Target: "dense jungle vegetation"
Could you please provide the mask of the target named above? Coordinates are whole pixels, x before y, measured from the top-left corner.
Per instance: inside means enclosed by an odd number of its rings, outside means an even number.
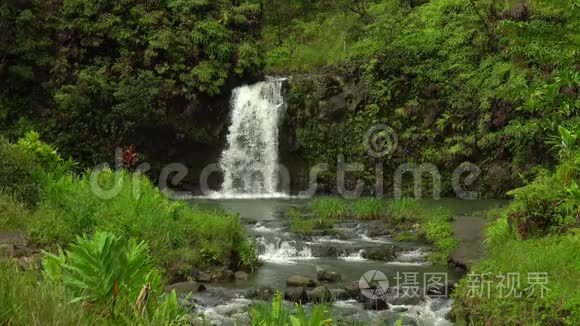
[[[308,163],[335,162],[339,153],[366,166],[358,175],[370,184],[376,163],[383,163],[387,172],[402,163],[432,163],[441,170],[444,195],[451,195],[451,172],[464,161],[475,163],[483,172],[474,188],[479,195],[514,199],[508,209],[491,213],[486,243],[488,257],[473,268],[473,272],[493,274],[545,272],[550,275],[550,290],[544,298],[537,294],[507,299],[497,292],[485,299],[470,297],[466,278],[455,291],[453,315],[457,324],[580,325],[580,259],[579,255],[580,199],[580,64],[578,54],[580,39],[580,4],[573,0],[124,0],[0,0],[0,231],[23,231],[37,255],[42,272],[0,260],[0,324],[186,324],[175,292],[164,293],[163,284],[184,279],[197,269],[253,270],[258,264],[256,243],[248,239],[238,217],[221,211],[209,211],[168,200],[145,174],[106,170],[95,178],[89,169],[99,163],[112,161],[115,148],[136,145],[142,160],[158,165],[180,157],[176,146],[221,147],[231,88],[272,73],[291,76],[286,123],[292,130],[293,153]],[[349,214],[361,219],[398,219],[425,223],[418,226],[437,249],[432,260],[444,262],[455,245],[447,212],[438,212],[433,220],[408,214],[416,209],[412,201],[360,200],[347,209],[343,202],[323,199],[312,203],[317,218],[307,219],[295,211],[291,231],[304,234]],[[251,312],[256,324],[332,324],[326,306],[315,307],[311,323],[299,305],[298,316],[289,316],[277,294],[271,307],[254,307]],[[371,125],[387,124],[398,134],[398,149],[380,158],[369,156],[363,140]],[[106,188],[121,185],[113,198],[94,196],[94,183]],[[329,183],[335,176],[331,170],[321,177]]]

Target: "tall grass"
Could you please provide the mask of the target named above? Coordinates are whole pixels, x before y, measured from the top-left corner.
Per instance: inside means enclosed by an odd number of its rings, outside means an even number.
[[[346,217],[349,212],[349,208],[347,202],[341,198],[329,197],[320,197],[312,200],[310,204],[310,208],[315,218],[333,218],[338,219]]]
[[[118,194],[109,199],[98,197],[91,185],[90,175],[86,174],[80,177],[67,175],[46,186],[43,192],[43,196],[30,227],[31,240],[43,246],[51,246],[67,244],[80,234],[92,234],[96,229],[110,231],[122,237],[144,240],[149,244],[153,258],[157,263],[166,268],[170,268],[173,263],[172,259],[183,259],[174,254],[176,251],[191,259],[183,264],[201,267],[206,266],[238,264],[233,259],[239,256],[238,249],[247,246],[245,232],[237,216],[218,211],[192,209],[183,202],[173,202],[168,199],[144,176],[127,172],[103,171],[98,180],[100,185],[106,190],[115,185],[119,186]],[[243,261],[253,261],[247,257]]]
[[[387,207],[388,212],[390,220],[396,223],[401,222],[418,221],[422,217],[424,212],[422,206],[418,201],[414,199],[402,198],[403,199],[392,200],[388,202]]]
[[[490,320],[495,320],[507,325],[580,325],[580,265],[580,237],[577,233],[564,236],[552,235],[544,238],[522,241],[513,238],[508,240],[502,237],[504,241],[499,248],[490,251],[490,256],[473,270],[474,274],[490,273],[490,295],[485,297],[473,296],[469,294],[469,284],[466,279],[460,283],[455,296],[455,314],[460,318],[466,318],[474,324],[482,324]],[[521,297],[506,296],[506,288],[500,294],[501,283],[501,277],[513,272],[520,276],[520,283],[514,286],[518,292],[522,293]],[[538,286],[533,294],[528,290],[531,284],[528,280],[529,273],[547,273],[548,279],[547,290],[542,297]]]
[[[91,316],[85,312],[81,304],[72,302],[72,297],[68,295],[63,286],[56,286],[38,281],[40,276],[33,272],[21,272],[16,266],[6,263],[0,263],[0,324],[5,325],[85,325],[90,324]]]
[[[354,201],[351,205],[351,213],[356,219],[365,220],[372,220],[377,219],[384,218],[386,214],[386,202],[380,199],[372,198],[363,198]]]
[[[0,229],[5,231],[10,230],[20,230],[25,229],[30,220],[31,213],[24,204],[14,199],[12,196],[0,193]]]

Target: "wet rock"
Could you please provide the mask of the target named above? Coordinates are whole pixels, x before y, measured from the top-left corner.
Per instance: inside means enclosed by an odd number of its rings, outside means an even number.
[[[284,292],[284,298],[289,301],[296,302],[303,302],[303,303],[307,302],[308,298],[307,293],[304,287],[288,287]]]
[[[370,248],[365,249],[362,253],[362,257],[366,259],[372,260],[385,261],[391,261],[396,258],[395,247],[390,245],[384,245],[376,247]]]
[[[334,300],[338,301],[341,300],[348,300],[354,297],[351,296],[351,295],[347,290],[343,289],[330,289],[330,291]]]
[[[170,285],[164,288],[166,292],[172,292],[170,291],[175,290],[178,295],[201,292],[206,290],[206,287],[204,285],[194,281],[189,281],[191,282],[181,282]]]
[[[344,290],[348,293],[351,298],[355,298],[356,299],[360,297],[361,293],[360,289],[359,284],[358,282],[352,282],[352,283],[345,285]]]
[[[387,301],[386,301],[382,298],[370,298],[363,296],[361,296],[363,305],[365,309],[370,310],[388,310],[389,308]]]
[[[196,277],[196,281],[201,282],[208,283],[212,281],[212,276],[211,274],[206,272],[201,271],[199,272],[198,272]]]
[[[329,282],[334,283],[340,281],[342,278],[341,274],[340,274],[336,272],[321,270],[320,269],[317,273],[317,277],[318,281],[325,282]]]
[[[447,283],[443,284],[429,285],[426,290],[426,292],[427,296],[436,297],[449,297],[452,293],[454,290],[456,285],[454,282],[448,281]]]
[[[235,325],[249,325],[251,324],[250,315],[247,313],[236,313],[231,316],[231,318],[235,320]]]
[[[389,311],[388,312],[384,312],[379,315],[380,320],[385,324],[388,325],[414,326],[420,325],[419,321],[415,318],[407,315],[402,315],[401,312]]]
[[[259,222],[255,219],[247,218],[241,218],[241,223],[248,225],[254,225],[258,223]]]
[[[316,281],[307,277],[301,276],[292,276],[287,279],[287,285],[291,287],[315,287],[319,285],[319,282]]]
[[[371,222],[367,223],[364,227],[366,230],[366,235],[369,237],[379,237],[384,236],[389,234],[389,231],[384,223],[376,221],[377,222]]]
[[[231,280],[234,279],[234,272],[226,268],[220,268],[213,272],[212,277],[212,281],[216,282],[225,281]]]
[[[384,297],[385,301],[392,305],[418,305],[422,302],[424,298],[423,293],[423,289],[419,288],[414,289],[410,287],[403,288],[391,287],[388,291]]]
[[[325,286],[318,286],[312,290],[308,293],[308,297],[312,302],[319,303],[324,302],[328,302],[332,300],[332,294],[329,289]]]
[[[249,278],[249,274],[243,271],[237,271],[236,273],[235,271],[234,277],[236,281],[247,281]]]
[[[259,287],[261,288],[253,289],[249,290],[246,296],[251,299],[256,299],[265,301],[269,301],[273,297],[276,292],[276,290],[270,287]]]

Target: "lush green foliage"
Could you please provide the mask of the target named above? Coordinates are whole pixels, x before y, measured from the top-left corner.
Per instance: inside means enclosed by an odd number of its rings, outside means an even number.
[[[63,245],[71,241],[79,234],[90,234],[98,229],[110,231],[124,238],[134,238],[147,241],[156,262],[167,269],[177,266],[187,266],[186,270],[170,270],[171,274],[182,277],[195,266],[201,267],[206,266],[238,264],[234,259],[239,248],[247,246],[244,232],[237,216],[228,215],[221,212],[193,210],[183,203],[170,201],[144,176],[123,171],[117,172],[107,170],[92,176],[88,173],[80,177],[68,175],[45,187],[42,201],[39,206],[30,230],[32,240],[43,245],[59,244]],[[246,264],[254,261],[249,257],[243,257]],[[186,263],[174,261],[184,259],[189,258]],[[103,192],[112,190],[114,193]],[[249,268],[252,266],[239,266]]]
[[[443,264],[447,264],[448,259],[459,244],[458,240],[453,237],[453,224],[452,226],[453,217],[451,213],[445,209],[441,208],[429,213],[429,218],[424,227],[427,240],[433,243],[434,249],[429,255],[429,260],[436,263]]]
[[[109,2],[95,2],[91,0],[68,0],[56,2],[25,1],[3,1],[0,6],[0,78],[4,81],[0,89],[0,128],[10,135],[20,135],[31,127],[39,131],[66,154],[86,164],[107,161],[112,156],[114,147],[132,142],[142,146],[147,139],[141,134],[152,125],[181,133],[189,139],[214,143],[210,138],[212,127],[203,122],[214,121],[204,116],[210,98],[215,99],[226,90],[226,83],[256,72],[261,67],[261,59],[256,45],[261,12],[259,1],[183,1],[165,0],[145,3],[133,0]],[[25,7],[13,5],[21,2]]]
[[[402,163],[431,163],[442,172],[443,192],[451,193],[451,172],[464,161],[476,163],[483,172],[473,188],[481,194],[501,196],[508,190],[532,180],[537,170],[529,167],[537,165],[551,166],[556,162],[555,153],[547,148],[545,141],[562,124],[571,130],[580,124],[579,115],[577,53],[579,24],[578,7],[574,1],[494,1],[432,0],[425,3],[415,1],[383,0],[370,2],[365,15],[343,12],[340,5],[317,1],[310,15],[290,11],[281,24],[272,23],[263,30],[267,62],[271,71],[311,72],[318,69],[322,74],[298,75],[290,92],[289,116],[303,154],[309,163],[335,162],[338,154],[344,154],[350,162],[363,163],[367,169],[354,175],[372,185],[376,177],[372,170],[378,160],[385,165],[384,171],[393,171]],[[396,151],[380,160],[368,155],[364,142],[364,134],[376,124],[387,124],[397,132],[399,144]],[[343,97],[349,105],[341,110],[334,107],[334,96]],[[322,181],[333,186],[335,173],[328,173]]]
[[[75,303],[71,302],[72,298],[67,292],[63,286],[56,286],[43,282],[38,282],[38,275],[32,272],[21,272],[17,266],[0,262],[0,308],[2,312],[0,315],[0,323],[4,325],[32,325],[41,323],[44,325],[76,325],[88,323],[91,319],[83,309],[80,303]]]
[[[25,177],[30,175],[31,186],[22,192],[7,192],[1,197],[0,205],[7,209],[0,214],[0,226],[8,228],[25,230],[35,244],[44,247],[54,248],[67,245],[79,235],[89,235],[99,230],[108,231],[125,239],[133,238],[148,243],[154,263],[172,278],[185,279],[190,276],[194,268],[212,267],[220,265],[238,269],[251,269],[257,265],[257,245],[247,239],[238,217],[218,211],[193,209],[184,203],[171,201],[143,175],[124,171],[115,172],[108,170],[93,173],[87,172],[80,176],[65,172],[67,164],[56,154],[49,156],[52,163],[43,165],[57,168],[51,171],[32,164],[43,175],[52,175],[41,182],[30,171],[29,164],[36,162],[35,157],[20,148],[49,148],[40,142],[33,146],[23,146],[31,137],[27,137],[18,147],[5,142],[1,149],[7,152],[2,157],[6,171],[13,172],[0,175],[8,181],[3,185],[13,185],[18,190],[27,185]],[[30,196],[41,191],[41,199],[33,210],[28,210],[18,203],[18,197],[11,198],[12,193]],[[21,179],[9,179],[19,175]],[[57,169],[63,173],[54,173]]]
[[[114,319],[120,316],[129,319],[133,318],[137,319],[146,316],[152,319],[162,317],[166,320],[173,320],[177,318],[178,309],[175,291],[163,298],[159,271],[153,268],[148,253],[148,247],[146,243],[133,240],[126,243],[112,233],[98,232],[91,238],[84,238],[78,237],[75,242],[71,244],[65,253],[61,252],[57,255],[46,253],[43,259],[45,281],[63,285],[73,296],[72,302],[90,303],[97,315],[109,315]]]
[[[580,235],[578,228],[580,217],[580,201],[571,188],[580,181],[580,155],[576,146],[571,146],[572,133],[561,130],[561,145],[566,144],[567,151],[561,152],[562,162],[554,173],[545,172],[530,184],[511,192],[515,198],[514,202],[488,227],[486,243],[490,256],[474,268],[473,273],[490,273],[490,298],[470,295],[469,288],[469,281],[465,280],[461,282],[456,295],[455,315],[461,320],[478,324],[501,317],[501,322],[509,324],[574,325],[580,324],[580,296],[578,291],[580,276],[579,253],[577,249],[580,244]],[[522,282],[515,285],[517,292],[523,292],[522,297],[506,296],[506,288],[501,289],[501,276],[509,273],[519,273]],[[542,296],[539,290],[530,294],[529,287],[528,273],[547,273],[548,282],[545,286],[549,289]]]
[[[41,184],[41,174],[42,169],[32,154],[11,144],[4,139],[0,137],[0,192],[13,196],[16,200],[24,202],[27,206],[34,206],[39,199]]]
[[[257,304],[253,306],[250,311],[251,325],[256,326],[285,326],[289,325],[294,326],[317,326],[332,325],[333,323],[329,307],[325,305],[314,305],[308,315],[301,304],[296,304],[296,310],[293,311],[285,307],[283,303],[283,296],[281,292],[277,292],[270,305],[264,304]]]
[[[0,193],[0,230],[18,230],[25,229],[30,220],[31,213],[26,206],[19,201],[14,199],[12,196]]]

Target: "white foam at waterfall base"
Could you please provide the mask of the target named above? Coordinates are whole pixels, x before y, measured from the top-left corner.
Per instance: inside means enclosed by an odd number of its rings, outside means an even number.
[[[315,259],[312,255],[310,248],[306,246],[299,247],[295,241],[283,241],[278,238],[276,238],[274,242],[267,242],[263,237],[259,239],[261,250],[259,257],[261,261],[278,264],[293,264],[297,261]]]
[[[345,261],[357,262],[364,261],[368,261],[362,255],[362,254],[364,251],[365,250],[360,250],[360,251],[353,253],[347,256],[343,256],[339,257],[338,258]]]
[[[231,124],[228,131],[227,146],[223,152],[219,164],[225,175],[220,194],[224,197],[231,198],[254,198],[262,196],[278,197],[282,194],[278,191],[279,175],[278,150],[279,122],[285,109],[285,103],[282,92],[284,79],[276,78],[269,78],[265,81],[239,87],[233,91],[232,101]]]

